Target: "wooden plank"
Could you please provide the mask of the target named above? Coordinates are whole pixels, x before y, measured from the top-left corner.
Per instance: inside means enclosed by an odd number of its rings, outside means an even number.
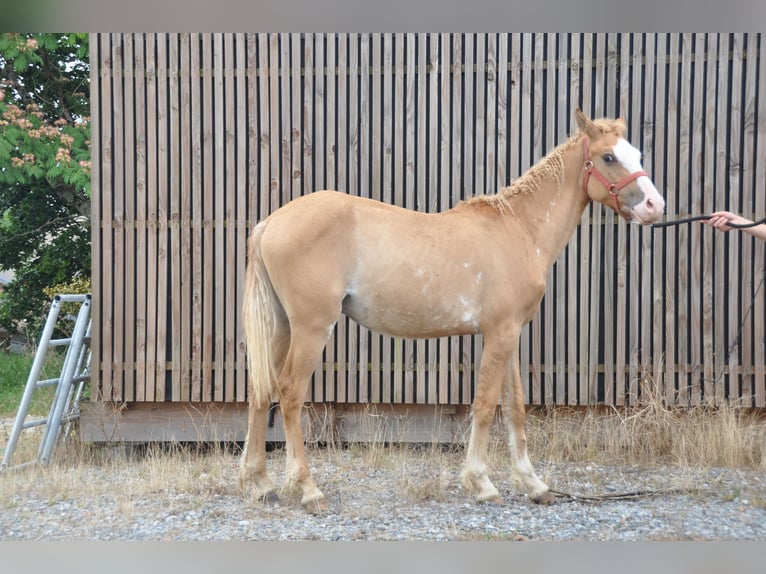
[[[580,279],[580,294],[579,301],[576,307],[579,311],[578,323],[580,327],[579,338],[579,361],[580,368],[578,386],[579,404],[588,404],[590,400],[589,386],[590,382],[589,356],[590,346],[590,315],[589,310],[590,290],[593,279],[590,273],[590,252],[591,220],[593,209],[590,205],[583,212],[580,225],[579,263]],[[584,34],[582,39],[583,43],[582,52],[582,85],[580,93],[584,95],[580,104],[582,109],[587,113],[592,113],[592,102],[587,95],[591,93],[593,69],[592,34]]]
[[[160,405],[149,403],[129,403],[119,408],[109,403],[84,403],[80,426],[80,440],[84,442],[132,444],[150,442],[244,442],[247,431],[247,403],[170,402]],[[330,442],[335,440],[347,443],[369,440],[410,443],[456,444],[464,441],[465,430],[470,425],[470,410],[468,406],[438,405],[375,405],[357,404],[331,405],[309,402],[302,411],[302,424],[305,439],[310,442]],[[266,440],[270,442],[285,442],[281,411],[276,409],[273,426],[267,429]],[[501,433],[499,417],[496,417],[491,433]]]
[[[717,258],[715,237],[719,234],[711,230],[702,234],[705,244],[703,265],[704,269],[702,288],[703,292],[703,303],[706,311],[708,306],[709,324],[704,324],[703,343],[705,348],[702,390],[703,400],[707,403],[714,402],[717,372],[716,365],[718,361],[716,345],[718,334],[723,327],[719,311],[722,307],[716,306],[716,292]],[[705,213],[719,210],[721,203],[715,186],[716,148],[715,144],[717,131],[716,120],[716,105],[717,93],[716,74],[718,63],[718,38],[716,34],[710,34],[707,39],[706,52],[706,81],[703,94],[705,111],[704,128],[704,141],[703,162],[704,166],[703,183],[703,204]]]
[[[697,328],[691,321],[689,298],[692,262],[688,253],[690,226],[678,226],[678,286],[676,319],[678,328],[677,333],[677,359],[679,367],[678,384],[678,399],[682,405],[690,404],[691,398],[689,393],[691,362],[689,343],[691,330]],[[678,186],[678,213],[692,213],[689,198],[690,188],[688,168],[690,157],[689,143],[691,139],[689,120],[691,116],[690,86],[691,80],[691,58],[692,50],[690,34],[682,34],[680,38],[681,64],[679,69],[680,87],[678,114],[680,118],[678,136]]]
[[[202,87],[203,112],[200,119],[203,123],[202,130],[204,189],[208,191],[203,196],[203,255],[202,330],[203,334],[202,347],[202,401],[213,401],[215,384],[213,364],[215,355],[214,334],[215,330],[214,319],[216,271],[214,265],[214,244],[213,240],[215,211],[214,210],[215,185],[216,179],[214,169],[214,113],[215,103],[213,99],[214,74],[213,65],[213,34],[205,33],[202,37],[203,82]]]
[[[758,211],[752,211],[755,197],[751,183],[759,161],[755,161],[756,154],[747,152],[748,148],[756,150],[756,123],[757,55],[752,37],[748,34],[742,34],[739,50],[735,50],[735,58],[738,53],[743,62],[744,87],[742,108],[743,112],[741,120],[743,133],[744,151],[742,157],[743,207],[751,219],[761,218]],[[760,320],[752,320],[758,316],[753,313],[759,289],[762,285],[764,274],[755,264],[756,254],[764,252],[759,243],[748,237],[743,246],[743,260],[746,264],[746,276],[748,285],[743,289],[743,312],[745,316],[741,368],[746,371],[743,375],[743,402],[745,406],[753,406],[761,381],[754,374],[756,364],[755,357],[761,343],[753,336],[755,325],[764,323]]]
[[[676,262],[678,250],[678,228],[667,231],[668,241],[666,251],[666,326],[665,339],[666,377],[665,398],[668,404],[676,404],[677,400],[678,370],[679,366],[676,346],[677,326],[683,319],[678,315],[684,311],[679,309],[677,285],[680,270]],[[678,69],[676,61],[679,50],[679,37],[670,34],[668,58],[670,62],[667,86],[667,161],[666,165],[667,181],[671,188],[666,199],[666,213],[681,217],[687,214],[679,213],[679,203],[677,177],[678,154],[677,149],[678,134],[676,128],[678,116],[678,97],[677,93]]]
[[[348,34],[338,34],[337,41],[337,56],[336,60],[338,68],[337,89],[336,95],[337,103],[337,121],[331,121],[331,111],[334,112],[335,107],[329,104],[332,100],[328,97],[328,125],[337,125],[337,151],[335,155],[337,166],[337,189],[344,191],[348,190],[348,179],[349,150],[347,144],[349,127],[347,110],[348,62]],[[336,402],[345,402],[347,397],[347,387],[349,374],[355,371],[349,363],[347,351],[350,332],[348,317],[341,316],[337,326],[337,359],[338,363],[336,397]]]
[[[224,56],[224,34],[217,33],[213,35],[212,74],[214,107],[213,112],[213,152],[215,175],[213,191],[213,272],[214,287],[213,296],[214,321],[213,336],[213,361],[214,367],[212,400],[217,401],[227,401],[225,375],[226,341],[225,318],[226,304],[225,281],[226,274],[225,225],[226,221],[225,204],[227,191],[225,174],[226,148],[227,141],[225,115],[227,107],[224,103],[224,83],[226,75]]]
[[[659,393],[663,393],[669,384],[670,378],[665,370],[669,359],[665,354],[664,336],[667,331],[664,323],[667,317],[667,305],[665,285],[666,249],[669,233],[668,229],[655,233],[653,276],[652,292],[656,294],[652,308],[653,342],[652,361],[653,359],[652,374]],[[667,101],[666,82],[667,39],[665,34],[659,34],[655,37],[656,61],[654,66],[656,88],[652,93],[654,124],[652,159],[653,163],[652,175],[656,186],[666,198],[666,216],[671,219],[675,214],[670,211],[670,190],[665,173],[666,157],[665,149],[666,121],[667,106],[663,103]]]
[[[108,189],[102,176],[108,171],[107,140],[104,135],[104,124],[109,122],[102,122],[102,115],[108,118],[111,104],[108,97],[109,67],[111,60],[104,56],[108,44],[103,34],[90,33],[89,37],[90,93],[93,110],[91,121],[91,138],[94,143],[91,150],[91,180],[93,188],[91,196],[92,229],[91,234],[91,256],[93,263],[91,286],[93,296],[91,305],[92,323],[101,329],[94,329],[91,346],[92,373],[91,378],[91,401],[98,401],[107,398],[104,394],[104,383],[111,377],[111,370],[102,360],[106,354],[106,337],[109,325],[105,318],[107,311],[103,304],[104,294],[107,290],[105,281],[106,271],[112,267],[104,264],[110,254],[105,247],[104,237],[105,221],[103,208],[108,196]]]
[[[192,339],[192,315],[189,311],[192,307],[192,204],[192,176],[193,172],[192,131],[192,123],[198,123],[192,119],[191,104],[191,47],[192,39],[190,33],[180,34],[179,74],[178,89],[180,93],[179,126],[180,132],[178,141],[180,192],[177,222],[180,228],[176,237],[180,240],[178,282],[178,290],[173,293],[173,313],[180,328],[172,334],[174,339],[180,335],[180,341],[176,348],[179,352],[178,367],[179,372],[175,376],[178,380],[178,400],[188,401],[191,397],[191,385],[192,363],[191,359]]]
[[[113,70],[117,72],[112,77],[113,90],[112,95],[112,141],[113,175],[114,186],[112,192],[112,241],[114,269],[113,273],[114,293],[112,316],[113,339],[112,346],[113,361],[112,396],[113,400],[122,400],[124,396],[124,375],[125,359],[124,352],[125,320],[125,270],[126,266],[125,217],[125,164],[124,125],[123,76],[124,66],[122,56],[122,35],[114,33],[111,40]]]
[[[464,163],[462,151],[462,135],[464,111],[463,106],[463,54],[464,50],[462,34],[453,34],[452,39],[450,70],[450,80],[452,96],[451,101],[451,127],[450,144],[451,154],[450,163],[451,167],[450,180],[450,207],[457,205],[463,198],[462,190],[463,186],[461,174]],[[447,400],[448,404],[461,404],[461,388],[469,384],[470,376],[470,357],[463,353],[463,349],[470,344],[470,336],[452,336],[450,340],[450,367],[449,396]]]
[[[450,140],[451,96],[450,98],[452,57],[450,33],[439,34],[440,72],[440,90],[439,99],[440,103],[438,121],[439,133],[438,137],[439,145],[439,160],[438,211],[449,209],[451,201],[450,176],[451,171],[450,158]],[[438,341],[439,354],[438,359],[439,368],[437,394],[437,402],[441,404],[449,403],[450,379],[453,374],[451,367],[451,337],[441,337]]]
[[[395,205],[405,206],[405,188],[404,183],[407,167],[404,162],[405,135],[407,127],[407,110],[404,89],[406,70],[404,65],[406,48],[404,34],[397,33],[392,37],[393,49],[393,116],[393,165],[392,200]],[[412,353],[412,342],[397,338],[392,338],[392,401],[398,403],[405,402],[405,390],[404,386]]]
[[[545,33],[536,33],[531,36],[531,48],[534,55],[532,61],[532,91],[530,124],[531,132],[531,145],[532,155],[528,167],[537,164],[546,152],[545,135],[543,116],[544,79],[543,75],[544,59]],[[532,379],[529,400],[531,404],[547,404],[543,380],[544,376],[543,351],[543,333],[546,322],[546,317],[551,314],[547,304],[542,304],[532,321],[531,330],[531,371]],[[550,296],[551,292],[550,272],[546,279],[544,294]]]
[[[564,287],[563,283],[557,281],[559,262],[564,256],[562,251],[548,274],[543,301],[545,306],[544,322],[545,334],[543,341],[542,377],[543,385],[543,404],[548,405],[555,404],[558,395],[556,369],[557,364],[556,353],[557,342],[565,338],[564,331],[555,331],[554,324],[559,309],[564,310],[558,305],[564,302],[563,297],[559,297],[559,293],[563,293]],[[544,92],[548,107],[543,113],[542,122],[544,155],[557,145],[556,128],[557,113],[551,104],[557,100],[556,35],[545,33],[542,39],[547,51],[547,55],[544,59],[545,64],[539,75],[542,76],[545,86]]]
[[[392,175],[393,165],[392,147],[393,129],[393,53],[392,38],[390,33],[384,33],[376,43],[379,51],[374,60],[380,62],[381,68],[376,72],[374,77],[382,81],[382,90],[375,90],[375,99],[380,101],[380,107],[374,106],[375,110],[382,113],[381,131],[380,138],[381,147],[378,161],[381,165],[380,182],[380,199],[387,203],[393,203]],[[392,350],[393,341],[391,337],[380,336],[380,384],[381,391],[380,395],[382,402],[390,403],[392,399],[392,361],[393,357]]]
[[[640,303],[641,319],[639,325],[640,336],[638,352],[632,356],[635,366],[631,366],[631,380],[630,393],[632,405],[638,400],[644,383],[649,381],[647,376],[658,376],[649,370],[653,363],[653,350],[652,346],[654,319],[652,311],[655,303],[652,297],[658,297],[653,288],[652,260],[660,257],[653,257],[652,240],[655,235],[654,230],[642,230],[640,235],[641,283]],[[641,148],[644,154],[644,169],[648,172],[661,194],[665,195],[656,179],[654,151],[655,121],[654,105],[655,83],[655,56],[656,34],[643,34],[644,39],[642,56],[645,62],[644,66],[640,67],[639,62],[635,62],[634,81],[638,84],[638,74],[641,78],[642,90],[637,99],[644,102],[641,108]]]
[[[349,34],[348,39],[348,138],[348,154],[346,159],[348,166],[348,194],[359,195],[359,183],[360,169],[358,157],[360,145],[359,95],[360,97],[359,59],[360,39],[357,34]],[[353,402],[357,400],[358,394],[357,390],[361,376],[362,366],[359,356],[358,344],[360,327],[356,322],[349,319],[347,323],[348,327],[348,356],[349,374],[347,383],[346,398],[347,402]],[[346,149],[345,145],[340,149]]]
[[[143,256],[136,253],[136,203],[139,199],[136,188],[137,144],[135,133],[134,112],[135,108],[134,93],[134,61],[133,34],[127,33],[122,35],[123,49],[123,63],[124,141],[125,164],[124,171],[125,178],[124,229],[125,246],[124,297],[124,360],[125,364],[124,375],[124,388],[123,395],[125,400],[135,400],[136,394],[135,367],[135,343],[137,328],[137,312],[136,307],[137,299],[136,286],[137,282],[136,267],[137,259]],[[133,162],[126,159],[133,157]]]
[[[755,349],[753,354],[755,382],[755,406],[759,408],[766,407],[766,330],[763,321],[755,320],[754,326]],[[755,248],[754,269],[758,282],[757,294],[753,306],[753,317],[763,317],[766,312],[766,259],[763,248]],[[758,218],[766,216],[766,162],[758,161],[755,165],[755,182],[753,192],[755,198],[754,207],[754,212]],[[758,94],[766,94],[766,42],[762,35],[747,37],[754,45],[749,51],[757,60]],[[766,98],[760,97],[756,102],[758,122],[755,135],[755,149],[766,149]],[[756,52],[755,44],[759,44]]]
[[[236,195],[232,199],[236,208],[236,223],[234,227],[236,250],[236,257],[234,262],[235,276],[233,289],[236,294],[234,308],[229,311],[229,319],[234,325],[235,338],[233,344],[234,359],[235,401],[245,401],[247,394],[246,366],[247,360],[245,352],[244,337],[241,312],[243,301],[248,224],[248,194],[249,182],[258,180],[250,175],[248,156],[248,145],[254,145],[254,136],[257,132],[255,107],[250,104],[251,87],[254,80],[251,63],[255,64],[254,35],[237,34],[235,38],[236,54],[236,125],[240,128],[236,130]],[[246,125],[248,129],[241,129]]]
[[[181,364],[187,362],[182,360],[181,306],[189,302],[184,300],[182,293],[181,266],[182,251],[181,240],[181,207],[180,203],[181,187],[180,183],[182,144],[180,128],[179,81],[179,34],[169,34],[168,82],[169,100],[168,121],[170,125],[170,137],[168,143],[170,161],[168,179],[169,205],[169,220],[170,288],[170,296],[175,303],[170,306],[171,326],[170,335],[171,353],[171,401],[181,401]]]
[[[429,117],[427,145],[428,149],[428,168],[427,211],[432,212],[438,211],[439,186],[439,153],[439,118],[437,113],[440,99],[439,80],[439,34],[429,34],[429,63],[430,69],[428,74],[429,82]],[[435,339],[427,340],[428,372],[428,383],[426,395],[426,402],[430,404],[438,403],[439,397],[440,363],[439,342]]]
[[[589,324],[589,341],[588,364],[589,375],[588,390],[588,403],[593,404],[598,403],[601,388],[598,378],[598,349],[601,332],[599,324],[599,315],[606,295],[603,291],[600,279],[602,272],[602,237],[604,231],[606,216],[601,204],[591,202],[591,220],[590,267],[587,274],[587,281],[593,281],[589,288],[590,300],[588,306],[590,311]],[[596,88],[592,116],[601,117],[607,115],[606,106],[602,90],[606,83],[606,36],[602,34],[595,34],[595,60],[594,81]]]
[[[147,281],[149,262],[147,256],[147,236],[149,228],[147,218],[147,143],[146,90],[147,82],[146,71],[145,34],[134,34],[133,64],[135,72],[134,84],[135,90],[134,112],[135,116],[135,147],[136,169],[135,183],[136,205],[136,236],[135,241],[136,259],[135,282],[136,296],[135,319],[135,367],[134,371],[135,401],[147,401],[146,389],[147,379],[147,292],[149,288]],[[92,193],[91,200],[98,194]]]
[[[689,292],[690,296],[690,358],[691,364],[690,397],[692,405],[699,405],[702,401],[702,387],[704,383],[704,367],[706,354],[703,347],[705,336],[712,326],[712,318],[710,314],[710,305],[705,305],[705,297],[710,294],[704,291],[706,278],[711,277],[713,270],[711,261],[706,268],[703,259],[703,230],[701,225],[692,225],[689,230],[690,237],[691,265],[690,271],[691,283]],[[705,125],[705,116],[703,107],[705,58],[705,34],[694,34],[691,38],[693,52],[691,56],[695,82],[690,86],[692,105],[691,148],[689,152],[690,160],[690,187],[689,208],[691,213],[705,213],[703,195],[700,191],[705,189],[703,175],[703,137]]]
[[[404,183],[402,205],[411,209],[416,204],[415,197],[417,181],[416,160],[416,131],[417,127],[416,118],[417,109],[416,88],[419,75],[415,60],[417,38],[415,34],[407,33],[404,38],[406,45],[406,90],[404,106],[404,139],[396,141],[405,141],[406,156],[404,160],[404,169],[398,171],[403,175]],[[404,375],[402,403],[415,403],[415,387],[416,365],[415,342],[411,339],[405,339],[404,344],[404,351],[406,370]],[[404,44],[397,44],[403,48],[398,53],[404,52]],[[401,65],[401,60],[397,59],[397,65]],[[396,161],[402,161],[398,155]]]
[[[147,319],[145,393],[145,401],[157,401],[156,389],[159,373],[157,357],[157,319],[158,275],[157,276],[159,222],[158,215],[158,203],[159,183],[157,177],[158,153],[157,95],[158,91],[158,62],[155,56],[157,36],[149,33],[146,38],[146,97],[147,137],[147,246],[146,255],[148,264],[147,273]],[[156,118],[152,122],[149,118]]]
[[[427,34],[418,34],[417,39],[418,47],[417,74],[417,182],[415,190],[415,199],[412,208],[418,211],[428,211],[426,181],[427,181],[428,167],[426,162],[427,136],[427,88],[428,84],[427,61]],[[416,354],[417,366],[415,379],[416,383],[413,397],[416,402],[421,403],[426,400],[427,361],[426,356],[427,344],[425,340],[419,339],[416,343]]]
[[[580,226],[573,233],[573,238],[567,251],[567,308],[566,319],[568,328],[567,333],[566,357],[567,363],[566,373],[567,379],[567,405],[574,405],[581,404],[580,385],[584,378],[582,365],[578,370],[578,362],[579,350],[584,342],[580,337],[580,330],[578,317],[581,313],[578,297],[579,297],[578,280],[578,274],[580,270],[581,238],[584,234],[581,219]],[[576,105],[582,106],[578,96],[581,92],[581,76],[583,72],[580,55],[581,34],[570,34],[570,48],[562,48],[563,53],[560,65],[565,67],[567,61],[572,62],[568,89],[572,97],[567,99],[567,104],[565,108],[560,105],[560,109],[566,109],[565,119],[562,123],[562,128],[568,136],[577,129],[572,119]],[[561,85],[562,93],[566,94],[567,86],[562,81]],[[561,134],[562,141],[565,134]]]
[[[570,252],[574,250],[577,231],[575,229],[569,243],[559,257],[555,265],[556,296],[555,337],[554,349],[555,405],[573,404],[574,397],[568,391],[568,383],[575,379],[567,377],[567,369],[569,350],[575,351],[574,339],[568,320],[568,297],[571,290],[576,290],[576,283],[570,283],[567,274],[567,262],[570,257]],[[550,73],[555,79],[555,87],[552,91],[549,106],[556,102],[555,126],[552,132],[551,146],[565,142],[569,135],[569,123],[570,111],[574,108],[568,97],[569,83],[567,79],[569,67],[568,40],[570,33],[553,36],[549,43],[550,52],[555,60],[555,72]]]
[[[359,106],[360,136],[359,134],[360,164],[358,170],[361,177],[358,190],[360,196],[370,197],[370,170],[371,160],[369,147],[370,127],[369,107],[370,99],[370,36],[362,33],[359,37],[360,45],[360,58],[359,67],[360,71],[359,90],[360,97]],[[368,388],[375,373],[370,374],[370,358],[368,350],[368,343],[374,343],[375,339],[367,329],[359,326],[358,357],[360,366],[358,391],[355,400],[359,402],[366,402],[372,399]]]
[[[741,233],[729,235],[730,257],[729,262],[729,288],[727,292],[729,316],[729,350],[728,354],[729,372],[729,382],[728,399],[735,404],[742,398],[744,378],[741,368],[741,360],[744,354],[743,344],[748,322],[744,316],[746,301],[745,292],[751,292],[744,269],[747,246],[751,238],[745,239]],[[742,70],[741,47],[741,34],[731,34],[732,47],[731,58],[731,81],[730,98],[727,109],[729,121],[729,136],[727,182],[725,189],[729,190],[729,210],[738,213],[743,212],[743,204],[741,198],[741,173],[742,157],[740,141],[742,104],[741,81]]]
[[[203,380],[202,364],[204,359],[203,350],[203,282],[204,264],[202,259],[203,229],[204,214],[203,207],[203,163],[202,152],[203,146],[202,125],[204,121],[201,117],[203,113],[201,83],[203,79],[202,55],[201,51],[202,35],[194,33],[190,39],[190,90],[191,138],[190,152],[191,222],[191,305],[190,309],[191,315],[190,348],[191,346],[190,383],[189,397],[193,401],[201,401]]]

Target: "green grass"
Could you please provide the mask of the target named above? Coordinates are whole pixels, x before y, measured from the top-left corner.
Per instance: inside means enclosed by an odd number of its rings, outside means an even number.
[[[0,416],[15,416],[20,404],[21,400],[34,359],[34,352],[0,352]],[[47,387],[36,390],[30,408],[30,414],[35,415],[47,414],[56,387]],[[54,350],[48,352],[40,377],[42,379],[55,378],[59,376],[63,361],[63,353]]]

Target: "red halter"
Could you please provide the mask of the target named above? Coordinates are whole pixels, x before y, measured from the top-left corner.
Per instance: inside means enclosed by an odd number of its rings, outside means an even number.
[[[642,176],[649,176],[645,171],[638,171],[630,174],[621,180],[615,183],[610,182],[596,169],[594,164],[590,157],[589,150],[588,137],[583,137],[583,148],[585,161],[584,166],[584,175],[583,182],[584,190],[587,195],[587,190],[589,178],[592,175],[602,183],[607,189],[612,199],[613,207],[616,213],[624,216],[619,209],[618,198],[618,191],[634,180]]]

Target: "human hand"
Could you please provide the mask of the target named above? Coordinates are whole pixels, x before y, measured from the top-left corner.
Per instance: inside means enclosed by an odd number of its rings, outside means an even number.
[[[711,217],[707,220],[703,221],[705,224],[724,232],[733,229],[729,224],[734,224],[739,225],[752,223],[752,221],[740,216],[737,214],[727,211],[718,211],[711,214]]]

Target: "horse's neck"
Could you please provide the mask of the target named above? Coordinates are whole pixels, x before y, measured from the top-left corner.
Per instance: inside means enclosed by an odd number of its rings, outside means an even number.
[[[539,178],[534,192],[519,194],[511,204],[513,215],[529,234],[535,247],[547,257],[551,266],[570,240],[575,229],[581,220],[582,214],[590,199],[582,188],[582,170],[580,146],[573,145],[562,151],[560,158],[562,169],[557,171],[548,165],[548,173]]]

